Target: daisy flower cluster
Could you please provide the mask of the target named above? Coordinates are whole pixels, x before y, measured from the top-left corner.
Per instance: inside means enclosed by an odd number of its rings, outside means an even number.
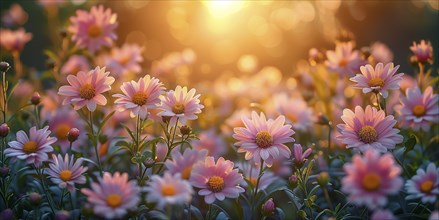
[[[307,57],[302,57],[291,72],[291,59],[281,45],[288,30],[313,18],[304,16],[314,9],[321,16],[330,14],[335,20],[338,3],[297,1],[287,5],[276,2],[245,3],[241,10],[263,6],[271,13],[267,19],[261,10],[246,23],[251,34],[269,56],[288,60],[288,69],[256,54],[239,54],[241,48],[231,47],[228,39],[212,44],[212,48],[201,48],[206,38],[197,42],[198,26],[209,24],[206,30],[223,36],[236,22],[227,22],[230,26],[222,27],[228,17],[215,17],[216,10],[221,9],[219,2],[192,2],[170,7],[161,26],[147,35],[125,14],[153,8],[164,3],[122,2],[103,2],[96,5],[92,2],[60,0],[56,1],[38,1],[38,9],[47,19],[47,36],[52,46],[41,52],[38,48],[42,35],[39,29],[31,28],[34,10],[29,11],[26,4],[14,3],[1,15],[0,53],[0,219],[330,219],[439,219],[439,164],[437,158],[439,151],[439,78],[435,64],[435,42],[421,39],[404,46],[406,55],[379,41],[360,46],[352,34],[321,30],[335,42],[328,48],[311,48]],[[162,29],[169,24],[169,37],[179,41],[179,50],[169,51],[175,45],[165,37],[151,38]],[[197,17],[191,10],[207,10],[215,19],[193,24]],[[46,67],[33,66],[28,54],[34,59],[45,53]],[[184,4],[194,4],[198,7],[188,7]],[[153,23],[145,21],[147,27]]]

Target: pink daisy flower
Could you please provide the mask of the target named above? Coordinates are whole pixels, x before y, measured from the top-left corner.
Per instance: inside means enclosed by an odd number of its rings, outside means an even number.
[[[397,90],[400,88],[399,83],[403,80],[402,76],[405,74],[401,73],[395,74],[399,67],[399,65],[395,67],[393,63],[388,63],[383,68],[383,63],[378,63],[374,69],[370,64],[360,67],[361,73],[349,79],[356,83],[353,88],[361,89],[366,94],[370,92],[379,93],[385,98],[389,97],[388,96],[388,90]]]
[[[199,151],[203,150],[207,150],[208,152],[207,156],[212,156],[215,158],[217,158],[223,155],[227,152],[227,145],[223,137],[214,130],[216,129],[208,129],[210,130],[203,131],[198,134],[198,136],[199,140],[193,140],[191,141],[193,148]]]
[[[124,82],[120,88],[124,94],[115,94],[112,96],[118,98],[115,102],[118,111],[123,112],[121,111],[131,110],[130,116],[133,117],[139,116],[142,119],[146,119],[148,115],[148,109],[153,108],[157,108],[157,106],[160,102],[160,96],[164,89],[163,84],[157,79],[153,77],[151,79],[150,75],[146,75],[145,77],[141,77],[137,82],[133,81],[129,82]]]
[[[394,57],[392,52],[388,47],[386,44],[380,42],[376,42],[371,45],[371,58],[372,56],[375,63],[380,62],[387,64],[388,63],[392,62]]]
[[[2,24],[7,27],[12,27],[16,25],[23,25],[27,22],[28,18],[28,16],[27,12],[23,10],[23,9],[19,4],[15,3],[10,6],[10,7],[3,15],[1,18]]]
[[[278,160],[282,157],[289,158],[291,154],[290,149],[284,144],[286,143],[295,141],[295,139],[291,137],[295,132],[291,129],[291,125],[285,125],[285,116],[280,116],[274,120],[270,119],[267,121],[265,116],[262,112],[260,115],[253,111],[251,119],[243,117],[242,120],[246,127],[235,128],[233,138],[239,141],[234,144],[240,147],[237,152],[245,152],[245,159],[248,160],[253,159],[255,163],[260,163],[262,159],[267,166],[272,167],[273,161]]]
[[[356,72],[358,72],[360,66],[365,64],[366,62],[362,59],[358,50],[353,50],[353,42],[341,42],[336,45],[335,51],[329,50],[326,53],[328,59],[325,63],[331,71],[337,72],[342,76],[348,76],[352,75]]]
[[[128,210],[135,210],[140,199],[140,195],[141,189],[137,185],[135,180],[128,181],[128,174],[126,173],[121,174],[117,171],[113,176],[109,173],[105,171],[103,178],[99,178],[99,183],[92,183],[91,186],[92,190],[88,189],[81,189],[82,193],[87,196],[87,200],[93,207],[94,213],[99,216],[109,219],[122,218],[126,215]]]
[[[193,191],[192,187],[187,180],[181,179],[180,174],[173,175],[167,172],[166,172],[163,177],[157,175],[153,175],[147,187],[144,188],[144,191],[147,192],[146,200],[149,202],[153,202],[157,204],[157,208],[162,209],[166,207],[166,205],[174,205],[176,204],[181,205],[190,203],[192,197]]]
[[[0,29],[0,45],[5,49],[12,52],[17,51],[19,52],[23,50],[25,44],[31,40],[32,38],[32,34],[30,33],[26,33],[24,29],[20,27],[20,29],[14,31],[6,29]]]
[[[117,38],[117,36],[114,31],[118,25],[117,20],[116,22],[117,15],[112,13],[111,9],[106,9],[102,5],[98,6],[93,6],[89,12],[82,10],[76,10],[76,17],[71,17],[70,20],[72,24],[68,27],[68,31],[73,34],[72,39],[78,47],[82,49],[86,48],[93,53],[101,48],[102,46],[111,47]]]
[[[239,197],[239,194],[245,191],[239,184],[242,183],[243,179],[242,174],[238,173],[238,169],[234,169],[234,164],[231,160],[226,160],[222,157],[219,158],[216,163],[213,157],[207,157],[204,162],[197,163],[192,169],[192,173],[190,179],[191,184],[196,187],[201,189],[198,193],[199,195],[204,196],[204,199],[207,204],[211,204],[217,199],[221,201],[226,198],[235,198]]]
[[[307,103],[301,98],[288,98],[286,94],[282,94],[274,97],[274,105],[276,110],[279,114],[284,115],[287,121],[292,124],[292,127],[296,130],[305,131],[313,126],[314,122],[313,114],[314,114],[312,109],[308,107]]]
[[[66,107],[61,107],[60,109],[54,110],[49,114],[44,115],[43,119],[44,118],[48,120],[49,129],[54,133],[57,139],[57,143],[61,148],[61,152],[66,153],[70,146],[70,142],[67,138],[68,133],[71,128],[76,128],[81,131],[85,131],[84,126],[83,120],[81,120],[77,113],[70,108]],[[86,134],[80,134],[79,139],[72,143],[72,149],[79,152],[79,148],[86,138]]]
[[[181,174],[181,178],[184,179],[189,180],[190,178],[193,166],[199,161],[204,159],[207,155],[207,151],[205,150],[200,150],[187,149],[181,154],[178,149],[174,149],[171,153],[172,162],[171,160],[167,160],[165,163],[166,168],[167,168],[169,173],[172,174],[180,173]]]
[[[75,184],[83,184],[87,181],[83,174],[89,169],[89,168],[81,166],[82,162],[83,162],[82,158],[78,159],[79,160],[74,161],[74,156],[72,155],[69,160],[69,156],[67,153],[63,159],[61,155],[55,156],[57,155],[52,155],[52,162],[49,166],[49,169],[47,169],[47,173],[50,177],[53,183],[57,184],[61,188],[66,188],[70,191],[75,191]]]
[[[345,164],[343,168],[347,175],[342,180],[342,191],[349,194],[349,200],[356,205],[365,205],[372,210],[378,207],[381,207],[387,204],[387,195],[392,195],[397,193],[403,184],[403,179],[399,176],[401,172],[401,168],[395,164],[393,156],[389,153],[382,155],[377,151],[373,150],[366,151],[364,156],[354,155],[352,159],[352,163]]]
[[[242,181],[241,185],[247,189],[248,185],[247,180],[251,183],[253,187],[255,187],[257,182],[257,178],[259,177],[259,167],[258,165],[254,163],[244,162],[239,162],[235,164],[237,165],[235,166],[241,169],[244,177],[247,181]],[[274,175],[270,170],[265,170],[261,178],[260,179],[258,187],[258,191],[266,189],[270,184],[277,180],[279,180],[279,178]]]
[[[413,44],[410,48],[410,49],[414,54],[419,62],[426,62],[431,60],[433,56],[433,48],[430,41],[420,40],[422,41],[418,44],[415,42],[413,42]]]
[[[397,220],[396,216],[394,216],[392,212],[388,210],[384,210],[381,209],[374,211],[371,217],[371,220]]]
[[[439,96],[433,93],[432,87],[427,87],[423,94],[418,87],[414,88],[408,88],[406,91],[406,96],[401,98],[401,105],[397,106],[396,109],[399,114],[398,118],[404,128],[411,128],[416,131],[421,129],[425,131],[429,131],[431,123],[439,123],[439,110],[438,106]]]
[[[32,164],[38,167],[44,162],[48,160],[48,153],[53,151],[52,144],[56,142],[57,139],[53,137],[48,137],[51,133],[47,126],[42,129],[37,130],[35,126],[29,130],[29,136],[22,130],[18,131],[16,135],[16,141],[12,141],[7,144],[11,147],[4,151],[5,155],[9,157],[13,157],[17,158],[21,160],[26,160],[26,164]]]
[[[435,203],[439,194],[439,168],[436,168],[435,163],[430,163],[426,170],[419,168],[416,175],[406,182],[405,186],[408,194],[410,195],[405,198],[410,199],[421,198],[422,203]]]
[[[337,125],[337,128],[340,134],[337,138],[347,145],[346,148],[357,148],[363,152],[369,149],[374,149],[380,152],[387,152],[387,150],[394,149],[396,144],[402,143],[403,139],[403,136],[399,135],[399,129],[393,128],[396,123],[393,116],[385,116],[384,110],[378,110],[375,108],[368,105],[364,111],[360,106],[355,106],[355,112],[353,112],[349,109],[344,109],[341,118],[345,123]]]
[[[106,65],[109,70],[113,73],[120,77],[128,74],[129,73],[133,73],[137,74],[141,72],[141,67],[139,63],[143,62],[143,56],[142,58],[143,49],[137,45],[133,44],[125,44],[120,48],[115,48],[117,47],[112,48],[111,52],[111,56],[106,59]]]
[[[70,74],[75,75],[80,71],[88,71],[90,68],[90,64],[87,58],[83,56],[79,55],[73,55],[71,56],[70,56],[66,63],[63,65],[61,69],[61,73],[64,74],[68,75]]]
[[[187,91],[187,87],[182,87],[178,85],[174,91],[172,90],[166,93],[164,97],[162,97],[162,101],[160,107],[163,111],[158,114],[164,116],[168,116],[172,117],[169,124],[175,124],[178,118],[181,123],[185,124],[189,120],[194,120],[198,118],[197,114],[201,113],[201,111],[204,107],[200,102],[199,98],[201,94],[195,95],[196,90],[194,89]]]
[[[88,111],[95,111],[97,104],[101,105],[105,105],[107,103],[107,99],[101,94],[110,90],[112,83],[116,80],[112,77],[109,77],[110,72],[105,72],[105,68],[96,67],[95,69],[88,72],[79,72],[76,76],[72,75],[67,76],[67,80],[70,85],[68,86],[60,86],[58,94],[66,97],[63,102],[63,105],[73,104],[75,110],[81,109],[82,107],[87,106]]]

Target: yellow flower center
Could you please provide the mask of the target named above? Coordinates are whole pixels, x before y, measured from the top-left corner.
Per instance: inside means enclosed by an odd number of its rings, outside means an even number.
[[[381,180],[380,176],[379,176],[375,173],[368,173],[363,177],[362,184],[365,190],[370,191],[376,191],[380,188],[381,184]]]
[[[115,208],[117,207],[121,204],[122,200],[121,196],[117,194],[112,194],[108,195],[106,199],[107,205],[113,207],[111,208]]]
[[[424,116],[426,112],[425,109],[424,105],[417,105],[413,107],[412,111],[415,116],[418,117]]]
[[[426,180],[428,181],[424,181],[421,185],[420,188],[421,192],[426,193],[430,193],[433,188],[433,182],[430,180]]]
[[[168,196],[172,196],[176,194],[176,191],[174,186],[170,184],[165,184],[162,188],[161,193],[163,194],[161,195]]]
[[[102,33],[102,29],[98,25],[94,24],[89,27],[88,26],[87,32],[88,36],[94,38],[99,37]]]
[[[287,117],[291,122],[295,123],[298,122],[298,119],[296,115],[289,113],[288,115],[287,113]]]
[[[342,67],[346,67],[348,63],[349,62],[345,59],[341,59],[339,62],[339,66]]]
[[[181,178],[184,179],[188,180],[190,177],[191,172],[192,168],[191,166],[187,167],[181,172]]]
[[[250,183],[254,186],[256,186],[257,180],[256,178],[251,178],[250,177],[249,182],[252,182]]]
[[[119,58],[119,62],[121,65],[125,65],[128,64],[131,59],[130,60],[130,56],[123,56],[120,60]]]
[[[377,132],[374,127],[367,125],[360,130],[358,134],[361,141],[367,144],[375,142],[378,138],[378,136]]]
[[[69,132],[71,128],[69,124],[66,123],[58,125],[55,133],[58,140],[66,140],[67,138],[68,132]]]
[[[384,85],[384,81],[382,79],[378,78],[374,78],[370,80],[368,84],[369,84],[370,87],[376,87],[378,86],[383,87]]]
[[[140,106],[142,106],[146,104],[148,99],[148,97],[146,93],[142,92],[139,92],[135,93],[132,97],[132,102],[137,105]]]
[[[224,179],[221,177],[217,176],[214,176],[210,177],[207,183],[209,189],[213,192],[219,192],[223,189],[225,185],[224,183]]]
[[[258,147],[262,148],[266,148],[271,146],[273,141],[273,139],[270,133],[269,132],[264,130],[265,131],[259,131],[256,135],[256,139],[255,141],[258,146]]]
[[[26,143],[23,146],[23,151],[27,154],[35,153],[37,151],[38,147],[37,143],[34,141],[30,141]]]
[[[92,99],[95,95],[95,91],[96,92],[94,87],[90,84],[86,84],[82,86],[79,91],[81,99],[82,98],[88,100]]]
[[[64,170],[59,173],[60,179],[64,181],[68,181],[70,180],[72,176],[72,172],[69,170]]]
[[[184,113],[185,109],[185,106],[183,104],[179,103],[175,104],[172,108],[172,111],[176,114],[180,114]]]

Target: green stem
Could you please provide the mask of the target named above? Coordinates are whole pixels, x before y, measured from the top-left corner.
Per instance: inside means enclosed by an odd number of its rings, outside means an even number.
[[[36,169],[37,174],[45,192],[51,210],[53,214],[54,215],[55,215],[54,202],[51,195],[49,190],[44,180],[44,171],[42,168],[41,173],[38,168],[34,166],[35,171]]]
[[[102,169],[101,165],[100,158],[98,150],[98,138],[95,134],[94,132],[93,121],[92,113],[90,110],[89,112],[90,128],[93,138],[95,152],[97,160],[99,170],[101,178],[103,175]]]
[[[69,145],[68,154],[71,155],[72,155],[72,146],[73,142],[71,141],[70,140]]]
[[[260,164],[261,162],[258,176],[254,190],[254,193],[252,198],[253,202],[252,207],[252,212],[255,216],[255,217],[257,216],[255,211],[256,207],[256,198],[259,186],[260,180],[263,174],[264,162],[263,158],[262,160],[261,158]]]
[[[34,105],[35,116],[36,122],[36,126],[38,130],[40,127],[40,119],[39,115],[38,106],[36,105]]]
[[[326,185],[323,189],[324,194],[325,198],[327,201],[330,209],[333,210],[333,206],[330,198],[329,195]]]
[[[64,189],[63,188],[62,193],[59,205],[61,211],[63,208],[63,201],[66,194],[66,190]]]
[[[170,136],[167,142],[167,145],[168,149],[167,153],[164,159],[163,158],[163,162],[160,166],[157,173],[158,174],[160,173],[162,169],[165,162],[169,156],[172,150],[172,147],[175,136],[178,123],[178,117],[173,128],[173,134],[171,138]]]

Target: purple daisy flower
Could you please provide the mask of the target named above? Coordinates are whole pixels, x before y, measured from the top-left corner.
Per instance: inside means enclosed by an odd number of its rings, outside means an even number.
[[[404,137],[399,134],[399,129],[393,128],[396,123],[393,116],[385,116],[384,110],[378,110],[375,108],[368,105],[364,111],[360,106],[355,106],[355,112],[353,112],[349,109],[344,109],[341,118],[345,123],[337,125],[337,129],[341,134],[337,138],[347,145],[346,148],[357,148],[363,152],[369,149],[374,149],[384,153],[391,149],[394,149],[396,144],[402,143]]]
[[[381,207],[387,204],[387,195],[392,195],[397,193],[403,184],[403,179],[399,176],[401,172],[401,168],[397,165],[395,163],[393,156],[389,153],[382,155],[377,151],[373,150],[366,151],[364,156],[354,155],[352,159],[352,163],[346,163],[343,167],[347,175],[342,179],[342,191],[349,194],[349,200],[356,205],[365,205],[370,209],[374,209],[378,207]]]
[[[389,63],[384,66],[383,63],[378,63],[374,69],[371,65],[361,66],[360,69],[361,73],[349,79],[353,82],[358,83],[353,86],[355,88],[362,89],[363,93],[367,93],[372,92],[381,94],[384,98],[388,98],[388,90],[397,90],[400,88],[399,84],[402,80],[403,73],[395,74],[399,67],[399,65],[395,67],[393,63]]]
[[[291,125],[285,125],[285,116],[280,116],[274,120],[270,119],[267,121],[265,116],[262,112],[260,115],[253,111],[251,119],[243,117],[242,120],[245,126],[243,127],[235,128],[233,138],[239,141],[234,144],[240,147],[237,152],[245,152],[245,159],[248,160],[253,159],[255,163],[260,163],[262,159],[267,166],[271,167],[274,161],[280,159],[281,157],[288,158],[290,157],[291,153],[290,149],[284,144],[286,143],[295,141],[295,139],[291,137],[295,132],[291,129]]]
[[[405,198],[409,199],[420,198],[423,203],[435,203],[439,194],[439,168],[436,168],[435,163],[430,163],[426,170],[422,169],[421,168],[417,170],[417,174],[407,181],[405,186],[408,194],[410,195]]]
[[[83,162],[82,158],[75,161],[73,154],[69,160],[69,156],[67,153],[63,159],[61,155],[55,156],[57,155],[52,155],[53,162],[49,165],[49,169],[47,169],[47,173],[50,177],[53,183],[57,184],[61,188],[66,188],[70,191],[75,191],[75,184],[83,184],[87,181],[83,174],[89,169],[86,167],[81,166],[82,162]]]
[[[425,131],[429,131],[431,123],[439,123],[439,109],[438,105],[439,97],[438,95],[433,93],[432,87],[428,87],[422,94],[418,87],[415,88],[408,88],[406,91],[406,96],[401,98],[401,105],[396,107],[399,114],[398,118],[404,128],[411,128],[416,131],[421,129]]]
[[[207,204],[211,204],[217,199],[221,201],[226,198],[235,198],[239,197],[239,194],[245,191],[239,184],[243,182],[243,176],[238,171],[238,169],[234,169],[234,164],[231,160],[226,160],[222,157],[219,158],[216,163],[213,157],[207,157],[204,162],[197,163],[193,168],[191,178],[190,176],[190,181],[193,186],[201,189],[198,193],[199,195],[204,196],[204,199]]]
[[[16,135],[16,141],[12,141],[8,143],[10,147],[4,151],[5,155],[9,157],[13,157],[17,158],[21,160],[26,160],[26,164],[32,164],[38,167],[44,162],[48,160],[48,153],[54,151],[51,145],[57,141],[57,138],[53,137],[49,137],[52,131],[48,130],[49,126],[47,126],[42,129],[37,130],[35,126],[29,130],[29,136],[22,130],[18,131]]]
[[[103,178],[99,178],[99,183],[92,183],[91,186],[92,190],[84,188],[80,191],[87,196],[88,201],[93,207],[94,213],[99,216],[107,219],[122,218],[126,215],[128,210],[133,210],[137,208],[137,205],[140,200],[140,195],[141,189],[137,185],[135,180],[128,181],[128,174],[126,173],[121,174],[117,171],[113,176],[109,173],[105,171]]]
[[[158,115],[165,116],[171,116],[170,124],[175,124],[178,118],[181,123],[185,124],[189,120],[194,120],[198,118],[197,114],[201,113],[201,111],[204,107],[200,102],[199,98],[201,94],[195,95],[196,89],[187,90],[187,87],[182,87],[178,85],[174,91],[172,90],[168,92],[162,97],[162,101],[160,107],[162,111]]]

